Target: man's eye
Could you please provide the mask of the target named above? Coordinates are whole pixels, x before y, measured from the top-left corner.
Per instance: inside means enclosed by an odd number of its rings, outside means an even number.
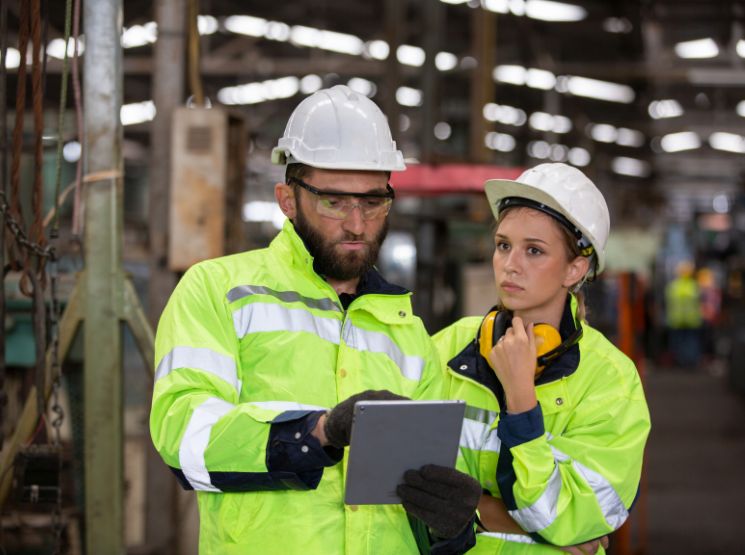
[[[362,205],[367,208],[377,208],[384,205],[388,199],[382,198],[378,198],[372,197],[370,198],[364,198],[362,201]]]
[[[330,208],[338,208],[344,205],[345,200],[341,197],[325,196],[321,198],[322,203]]]

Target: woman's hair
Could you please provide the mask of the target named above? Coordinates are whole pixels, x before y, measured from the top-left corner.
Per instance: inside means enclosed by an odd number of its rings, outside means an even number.
[[[570,262],[581,255],[580,249],[577,243],[577,239],[571,231],[553,218],[549,218],[552,222],[560,231],[564,244],[567,256],[567,261]],[[572,291],[576,297],[577,303],[577,315],[580,320],[586,320],[586,315],[587,311],[585,301],[585,296],[583,291],[581,291],[581,286],[584,282],[584,278],[578,282],[570,286],[570,290],[577,286],[577,289]],[[511,211],[528,208],[523,206],[513,206],[500,211],[494,229],[495,233],[505,216]],[[499,302],[500,308],[504,308]]]

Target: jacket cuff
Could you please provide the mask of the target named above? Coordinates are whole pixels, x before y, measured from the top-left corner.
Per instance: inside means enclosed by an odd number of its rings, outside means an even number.
[[[532,409],[525,412],[512,414],[507,412],[501,412],[497,430],[498,436],[504,445],[509,448],[528,442],[541,436],[545,433],[545,429],[540,402]]]
[[[317,487],[323,472],[323,468],[337,464],[343,457],[343,449],[338,449],[331,447],[322,447],[318,439],[311,433],[324,411],[289,411],[279,415],[273,422],[270,429],[267,447],[267,469],[271,472],[288,472],[297,474],[300,481],[312,488]]]
[[[476,517],[475,514],[459,535],[453,538],[448,539],[434,538],[435,542],[430,546],[430,555],[460,555],[466,552],[476,544],[475,527],[475,521]]]

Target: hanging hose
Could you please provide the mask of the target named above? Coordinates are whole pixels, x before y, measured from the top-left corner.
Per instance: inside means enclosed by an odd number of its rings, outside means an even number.
[[[188,7],[189,28],[188,41],[188,60],[189,80],[194,104],[201,107],[205,106],[205,100],[204,93],[199,71],[200,59],[200,37],[198,29],[199,0],[189,0]]]
[[[80,5],[80,0],[74,0],[72,28],[72,36],[74,40],[74,50],[72,64],[72,82],[74,94],[76,119],[77,139],[80,145],[81,153],[76,164],[75,191],[73,206],[73,212],[72,231],[73,237],[79,239],[82,234],[81,229],[82,225],[81,202],[82,166],[84,160],[85,142],[82,102],[79,71],[79,49]]]

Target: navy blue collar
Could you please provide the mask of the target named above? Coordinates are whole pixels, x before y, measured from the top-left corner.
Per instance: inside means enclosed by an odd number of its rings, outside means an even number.
[[[343,307],[346,310],[353,300],[363,295],[370,294],[403,295],[410,293],[406,288],[388,282],[383,277],[375,268],[372,268],[361,277],[355,294],[342,293],[338,296]]]

